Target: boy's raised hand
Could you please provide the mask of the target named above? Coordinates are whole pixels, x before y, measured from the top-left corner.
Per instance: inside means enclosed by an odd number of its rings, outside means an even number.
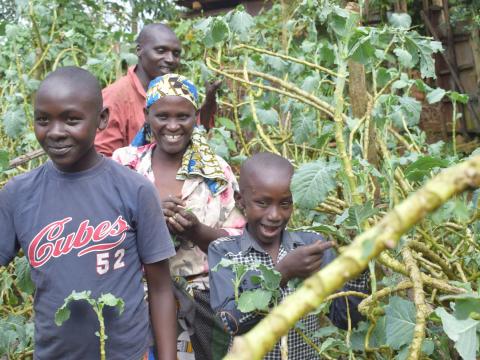
[[[282,274],[282,279],[281,286],[285,285],[291,278],[306,278],[315,272],[318,271],[321,265],[324,251],[334,246],[336,244],[332,241],[323,241],[319,240],[311,244],[299,247],[298,247],[286,255],[274,268]]]

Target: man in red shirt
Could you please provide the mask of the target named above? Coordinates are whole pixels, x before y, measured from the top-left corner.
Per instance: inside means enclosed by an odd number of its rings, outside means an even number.
[[[145,119],[144,111],[146,99],[146,90],[150,81],[159,76],[174,72],[180,64],[181,44],[174,32],[164,24],[157,23],[147,25],[142,29],[136,41],[138,61],[137,65],[129,68],[127,74],[102,90],[104,106],[109,109],[109,122],[106,129],[97,133],[95,143],[97,151],[110,157],[115,149],[129,145],[144,123]],[[205,102],[200,110],[200,121],[207,129],[213,125],[213,117],[216,111],[216,104],[215,95],[221,81],[207,83]]]

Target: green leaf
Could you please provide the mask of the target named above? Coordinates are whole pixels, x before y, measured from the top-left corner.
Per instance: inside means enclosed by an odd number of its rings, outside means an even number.
[[[370,200],[360,205],[354,205],[348,209],[348,216],[343,225],[348,228],[353,229],[358,228],[356,229],[361,229],[364,222],[368,219],[376,214],[379,210],[373,206],[373,201]]]
[[[69,319],[71,311],[67,308],[69,307],[62,307],[58,309],[55,314],[55,322],[57,326],[61,326],[63,323],[64,322]]]
[[[421,181],[424,177],[429,175],[431,171],[435,168],[444,168],[449,166],[449,162],[450,161],[430,156],[425,156],[420,158],[408,166],[405,170],[405,176],[408,180],[413,181]]]
[[[455,308],[454,315],[456,319],[461,320],[465,320],[469,318],[471,313],[479,311],[480,307],[480,295],[473,293],[465,293],[465,294],[442,296],[439,301],[451,300],[455,300]]]
[[[102,294],[98,300],[99,304],[103,303],[105,305],[112,307],[116,307],[119,314],[120,315],[123,313],[125,305],[123,299],[115,297],[113,294],[108,293],[106,294]]]
[[[258,310],[261,311],[268,311],[268,306],[271,300],[272,296],[272,292],[266,290],[260,289],[252,290],[243,292],[240,296],[237,304],[238,308],[241,312],[246,313]]]
[[[309,143],[309,140],[316,137],[316,131],[317,131],[315,119],[315,114],[301,114],[292,120],[293,134],[295,143],[298,144]]]
[[[295,173],[292,179],[291,189],[295,203],[302,208],[313,208],[323,201],[324,201],[330,191],[334,189],[336,185],[335,177],[341,165],[335,162],[327,162],[321,159],[319,160],[301,165],[299,169]]]
[[[5,132],[10,138],[14,139],[24,132],[26,127],[26,120],[25,113],[19,108],[15,108],[15,109],[7,111],[4,116],[3,120],[3,124]]]
[[[389,304],[385,307],[386,327],[386,344],[396,350],[400,349],[404,345],[410,344],[413,338],[413,332],[416,324],[415,307],[413,303],[396,296],[390,298]]]
[[[252,16],[246,12],[244,11],[235,11],[232,16],[229,22],[232,31],[238,33],[243,34],[247,33],[254,24],[254,20]]]
[[[256,111],[260,122],[266,125],[275,126],[278,124],[279,120],[279,116],[276,110],[272,108],[273,109],[268,109],[268,110],[260,108],[257,108]]]
[[[478,349],[478,344],[477,329],[479,326],[480,322],[472,319],[461,320],[457,319],[443,308],[436,308],[435,313],[441,318],[444,331],[451,340],[455,342],[455,348],[464,360],[476,360],[476,353]]]
[[[431,104],[439,102],[445,96],[446,92],[444,89],[440,88],[437,88],[432,91],[428,93],[426,98],[427,98],[428,103]]]
[[[406,29],[410,28],[412,21],[411,17],[409,14],[405,13],[392,13],[388,20],[390,24],[394,27],[399,28]]]
[[[407,68],[409,68],[413,67],[412,56],[409,52],[404,49],[400,48],[397,48],[393,50],[393,51],[397,57],[401,65]]]
[[[32,295],[35,288],[30,275],[30,266],[28,261],[26,257],[17,257],[15,260],[15,269],[16,281],[19,288],[26,293]]]
[[[9,152],[6,150],[1,150],[0,148],[0,172],[9,168]]]
[[[231,120],[225,117],[219,117],[215,119],[215,122],[221,126],[225,127],[228,130],[232,131],[236,131],[236,127],[234,122]]]
[[[215,19],[211,27],[210,32],[211,37],[214,43],[217,43],[222,41],[229,37],[229,29],[227,24],[221,19]]]
[[[461,94],[455,91],[451,91],[446,95],[454,102],[459,102],[463,104],[467,104],[469,99],[469,96],[466,94]]]
[[[266,266],[267,265],[260,264],[258,268],[258,269],[261,273],[263,279],[264,285],[267,290],[274,291],[278,291],[282,277],[280,273],[274,269]]]

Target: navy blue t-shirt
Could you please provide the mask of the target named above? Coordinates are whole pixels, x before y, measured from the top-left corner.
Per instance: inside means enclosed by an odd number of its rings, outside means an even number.
[[[106,306],[104,312],[107,338],[106,343],[106,355],[109,360],[141,359],[151,340],[148,309],[144,297],[142,278],[142,264],[151,264],[168,258],[176,254],[164,220],[157,191],[151,183],[140,175],[108,159],[103,159],[92,168],[79,173],[64,173],[56,169],[51,161],[28,173],[16,177],[9,181],[0,192],[0,265],[8,265],[21,246],[29,260],[36,289],[34,302],[35,318],[35,359],[43,360],[58,359],[99,359],[99,338],[94,334],[99,328],[98,320],[92,308],[84,301],[73,302],[70,306],[71,317],[59,327],[53,322],[55,313],[72,291],[90,290],[94,299],[109,292],[125,301],[125,310],[120,316],[116,309]]]

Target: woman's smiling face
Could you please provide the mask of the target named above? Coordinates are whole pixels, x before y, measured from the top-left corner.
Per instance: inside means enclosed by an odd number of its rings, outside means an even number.
[[[164,96],[150,106],[147,112],[147,120],[151,128],[152,134],[156,141],[158,149],[162,152],[169,155],[176,155],[183,154],[189,144],[195,123],[197,112],[193,104],[185,98],[178,96]]]

